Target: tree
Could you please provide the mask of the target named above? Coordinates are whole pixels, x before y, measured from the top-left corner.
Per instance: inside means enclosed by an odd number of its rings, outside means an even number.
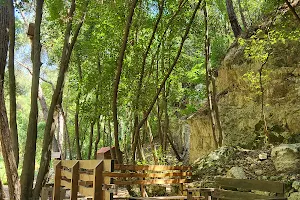
[[[18,177],[17,166],[13,147],[12,142],[11,134],[10,133],[7,115],[4,96],[4,78],[7,55],[9,38],[7,30],[9,29],[9,20],[8,16],[9,16],[8,6],[4,4],[0,4],[0,140],[3,158],[4,158],[6,174],[7,175],[10,199],[17,200],[19,199],[20,192],[19,189],[20,187]]]
[[[41,61],[41,45],[40,40],[41,36],[40,34],[42,18],[44,0],[36,0],[36,13],[34,29],[34,34],[32,39],[33,47],[32,51],[33,59],[33,72],[32,76],[31,97],[31,107],[27,131],[27,135],[23,165],[21,177],[21,199],[27,200],[32,197],[32,190],[34,178],[35,162],[36,149],[37,131],[38,107],[38,93],[39,85],[40,69],[42,64]]]
[[[242,31],[238,21],[237,18],[233,5],[232,0],[226,0],[226,6],[229,19],[234,35],[236,38],[240,36]]]
[[[114,129],[115,146],[117,159],[119,163],[122,163],[122,157],[120,149],[119,140],[118,113],[117,104],[118,94],[118,90],[121,76],[126,47],[127,47],[127,42],[134,13],[135,8],[137,4],[138,0],[133,0],[128,17],[127,21],[123,38],[122,44],[117,62],[117,66],[116,71],[114,83],[113,97],[112,108],[113,115]]]

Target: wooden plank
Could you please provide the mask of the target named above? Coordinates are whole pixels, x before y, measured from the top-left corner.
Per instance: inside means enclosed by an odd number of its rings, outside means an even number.
[[[66,177],[67,179],[71,179],[72,177],[72,173],[68,171],[64,170],[61,170],[61,177]]]
[[[72,176],[71,183],[71,190],[70,199],[73,200],[77,200],[78,187],[79,173],[79,161],[76,161],[76,162],[71,169]]]
[[[119,185],[130,185],[134,184],[141,185],[160,184],[176,184],[192,182],[188,179],[151,179],[149,180],[142,180],[126,181],[119,181],[115,180],[114,183],[114,184]]]
[[[255,190],[271,192],[281,194],[285,193],[284,192],[284,184],[279,182],[269,181],[252,180],[246,179],[241,179],[223,178],[219,178],[219,176],[216,180],[217,185],[223,187],[239,188],[244,189]]]
[[[69,182],[66,180],[61,180],[61,185],[62,187],[66,187],[67,189],[71,189],[71,182]]]
[[[71,169],[77,162],[76,160],[61,160],[61,166],[64,167]]]
[[[93,181],[94,180],[94,176],[92,173],[92,175],[84,173],[79,173],[79,180],[86,181]]]
[[[57,161],[59,162],[56,162],[54,166],[55,172],[54,184],[53,195],[53,200],[60,200],[60,195],[61,179],[61,161]]]
[[[79,185],[78,188],[79,193],[86,197],[93,196],[93,188],[90,188]]]
[[[213,198],[217,198],[229,200],[246,200],[263,199],[268,199],[269,197],[267,196],[255,194],[254,193],[244,192],[235,191],[225,190],[218,189],[211,193]]]
[[[116,164],[114,169],[117,170],[128,170],[137,171],[146,170],[157,171],[174,170],[191,170],[191,167],[189,166],[176,166],[158,165],[124,165]]]
[[[129,178],[133,177],[144,178],[156,178],[173,177],[183,177],[192,176],[192,172],[185,172],[167,173],[128,173],[110,172],[103,172],[103,175],[109,177]]]
[[[101,174],[103,182],[102,184],[106,184],[107,185],[112,183],[112,179],[110,177],[106,177],[102,175],[102,172],[105,171],[111,172],[113,170],[113,166],[114,166],[113,160],[109,160],[105,159],[107,160],[103,160],[103,169],[101,170]],[[108,190],[104,190],[106,191],[103,191],[103,196],[104,194],[103,200],[111,200],[113,195],[113,194],[108,191]],[[101,186],[102,188],[102,185]]]
[[[99,160],[80,160],[79,163],[79,168],[88,170],[92,170],[96,168],[99,164],[100,163],[103,161]]]
[[[187,196],[161,196],[159,197],[128,197],[129,200],[160,200],[158,199],[165,200],[176,200],[187,199]],[[204,197],[202,196],[192,196],[191,199],[204,199]],[[119,198],[114,198],[117,199]]]
[[[93,198],[94,200],[98,199],[102,199],[104,200],[106,199],[102,197],[104,196],[103,193],[104,193],[102,189],[103,179],[103,174],[102,176],[103,168],[103,162],[100,162],[96,168],[94,169],[93,180]]]

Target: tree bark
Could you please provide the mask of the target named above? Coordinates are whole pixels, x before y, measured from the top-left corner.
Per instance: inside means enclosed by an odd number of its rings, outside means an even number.
[[[200,7],[201,3],[201,0],[199,0],[195,8],[187,26],[184,34],[181,41],[177,54],[172,64],[160,85],[160,86],[157,91],[157,92],[153,98],[153,99],[151,102],[151,103],[146,112],[146,114],[143,119],[139,122],[138,129],[140,129],[143,125],[147,119],[152,110],[155,103],[167,80],[175,67],[180,56],[183,48],[183,46],[188,36],[188,34],[192,25],[197,12]]]
[[[20,188],[18,175],[16,161],[13,148],[11,135],[10,133],[7,115],[4,96],[4,79],[5,69],[7,56],[9,37],[7,30],[9,29],[8,8],[6,5],[0,5],[0,141],[5,167],[10,197],[10,199],[15,200],[20,200]]]
[[[226,6],[229,19],[233,32],[235,37],[238,38],[241,34],[241,28],[237,19],[236,13],[235,13],[233,5],[232,0],[226,0]]]
[[[76,103],[75,120],[75,136],[76,146],[77,158],[78,160],[82,160],[80,144],[79,142],[80,140],[80,135],[79,118],[79,111],[80,105],[81,90],[80,86],[82,82],[82,71],[80,62],[77,63],[77,68],[79,77],[78,92],[76,99]]]
[[[290,3],[288,0],[285,0],[285,1],[292,13],[300,24],[300,18],[298,14],[297,14],[295,9]]]
[[[49,109],[48,116],[45,128],[44,135],[43,145],[41,157],[40,167],[37,178],[36,183],[34,190],[34,194],[33,199],[38,199],[42,188],[45,183],[46,179],[45,178],[49,170],[49,164],[51,156],[51,150],[50,148],[54,133],[52,127],[52,123],[54,118],[54,114],[58,103],[61,98],[65,77],[65,75],[68,69],[72,51],[77,40],[79,33],[84,21],[87,10],[88,5],[90,0],[85,1],[84,10],[81,17],[80,21],[74,30],[73,36],[70,42],[70,40],[72,25],[75,9],[76,3],[75,5],[75,0],[72,0],[70,9],[68,13],[68,21],[65,33],[64,45],[63,47],[62,54],[60,62],[60,66],[59,73],[57,79],[56,87],[52,96],[51,104]]]
[[[241,0],[238,0],[239,11],[241,18],[245,31],[247,31],[248,28],[244,13],[244,11],[241,4]]]
[[[127,45],[128,38],[133,17],[135,8],[137,4],[138,0],[133,0],[128,17],[122,44],[117,63],[116,73],[114,83],[113,99],[112,106],[113,117],[114,127],[114,134],[116,153],[118,163],[123,163],[122,159],[122,155],[120,150],[119,139],[118,140],[119,135],[118,130],[119,132],[118,117],[118,111],[117,107],[118,91],[119,85],[122,71],[124,56],[125,56],[125,52]]]
[[[147,128],[148,126],[149,139],[150,145],[152,152],[154,163],[156,165],[158,165],[157,153],[156,149],[154,145],[153,138],[152,130],[150,125],[147,119],[146,124]]]
[[[98,146],[101,136],[101,129],[100,120],[100,116],[97,121],[97,135],[94,148],[94,159],[98,158],[97,157]]]
[[[219,147],[218,146],[218,142],[216,134],[216,125],[215,118],[213,110],[212,99],[212,94],[210,90],[210,88],[211,80],[209,71],[210,71],[209,67],[210,57],[210,47],[208,31],[208,17],[207,13],[206,0],[204,3],[204,15],[205,33],[205,61],[206,79],[206,85],[207,101],[208,107],[212,130],[212,135],[214,142],[215,148]]]
[[[13,0],[8,0],[9,18],[9,60],[8,64],[9,74],[9,86],[10,106],[10,128],[12,139],[12,144],[16,161],[17,167],[19,163],[19,153],[18,134],[17,127],[16,106],[16,84],[15,79],[14,58],[15,37],[15,23],[14,4]]]
[[[41,62],[41,57],[40,28],[42,20],[43,6],[44,0],[36,0],[36,9],[35,26],[33,40],[32,39],[33,45],[33,50],[32,48],[33,56],[33,70],[31,92],[31,107],[27,131],[27,136],[25,150],[23,165],[21,177],[21,199],[24,200],[30,199],[32,196],[32,190],[34,178],[35,165],[36,145],[37,136],[38,110],[38,104],[37,100],[38,96],[39,81]]]
[[[90,132],[89,143],[88,156],[88,160],[89,160],[91,159],[92,151],[93,142],[94,128],[95,123],[96,122],[92,121],[90,127]]]

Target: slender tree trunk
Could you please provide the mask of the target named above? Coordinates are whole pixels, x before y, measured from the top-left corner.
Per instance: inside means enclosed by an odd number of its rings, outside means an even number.
[[[197,12],[200,7],[201,3],[201,0],[199,0],[190,19],[188,24],[185,30],[185,32],[182,38],[177,54],[171,66],[168,70],[167,73],[164,78],[158,89],[156,94],[153,98],[150,105],[147,110],[146,113],[145,117],[139,122],[138,129],[140,129],[143,125],[147,119],[152,110],[155,103],[166,82],[176,65],[179,58],[180,57],[183,46],[187,38],[189,32],[192,25]]]
[[[146,124],[147,128],[148,126],[149,140],[152,152],[154,163],[156,165],[158,165],[157,153],[156,149],[154,145],[153,138],[152,130],[150,125],[147,119]]]
[[[244,29],[246,32],[248,28],[244,13],[244,11],[241,4],[241,0],[238,0],[239,11],[241,18],[244,28]]]
[[[34,178],[35,166],[36,146],[37,134],[38,112],[38,100],[37,102],[38,94],[39,83],[40,69],[42,64],[41,61],[41,55],[40,30],[42,19],[43,8],[44,0],[36,0],[36,9],[35,26],[33,40],[32,39],[33,45],[33,50],[32,48],[33,56],[33,70],[31,92],[31,107],[27,131],[27,136],[25,150],[23,165],[21,177],[21,199],[24,200],[30,199],[32,196],[32,190]]]
[[[285,1],[292,13],[300,24],[300,18],[298,14],[297,14],[295,9],[290,3],[288,0],[285,0]]]
[[[93,141],[94,131],[94,127],[95,123],[96,122],[92,121],[90,127],[90,132],[89,143],[88,156],[88,160],[92,159],[91,158],[92,152]]]
[[[167,139],[171,146],[171,147],[173,150],[178,161],[179,162],[181,162],[183,160],[180,156],[173,142],[168,133],[166,133],[166,135]]]
[[[97,157],[98,146],[101,136],[101,129],[100,120],[100,116],[97,121],[97,135],[94,148],[94,159],[98,158]]]
[[[232,0],[226,0],[226,6],[229,19],[234,35],[236,38],[240,36],[241,34],[241,28],[237,19],[236,13],[235,13],[233,5]]]
[[[76,146],[77,158],[78,160],[82,160],[80,142],[80,134],[79,117],[80,104],[81,92],[81,86],[80,86],[82,83],[82,74],[81,61],[78,59],[77,60],[77,66],[79,82],[78,87],[78,92],[76,100],[76,104],[75,119],[75,136]],[[78,57],[78,55],[76,56]]]
[[[213,110],[212,101],[212,94],[210,90],[211,79],[210,76],[209,71],[210,71],[209,67],[210,57],[210,47],[208,31],[208,18],[207,11],[206,2],[205,0],[204,7],[204,14],[205,32],[205,60],[206,78],[206,87],[207,99],[209,114],[210,119],[212,128],[212,134],[214,141],[215,148],[219,147],[218,146],[218,141],[216,135],[216,129],[215,118]]]
[[[134,109],[135,117],[135,122],[133,138],[133,152],[135,155],[136,141],[139,137],[140,139],[139,133],[140,133],[138,129],[137,131],[138,119],[138,115],[140,98],[141,90],[142,89],[143,81],[145,73],[146,61],[156,34],[158,27],[162,17],[164,8],[165,0],[160,1],[162,2],[159,1],[159,12],[158,17],[152,31],[152,34],[143,57],[142,63],[141,70],[138,83],[138,88],[136,94],[136,98],[134,103],[135,107]],[[135,159],[135,156],[133,156],[133,163]]]
[[[215,113],[215,119],[217,126],[217,127],[219,134],[218,143],[219,147],[221,147],[223,143],[223,131],[220,118],[219,108],[217,100],[217,90],[216,86],[215,79],[214,75],[211,72],[210,76],[212,85],[212,99],[213,109]]]
[[[9,74],[9,86],[10,106],[10,128],[13,148],[17,166],[18,166],[19,162],[19,151],[18,136],[17,127],[16,106],[16,84],[15,79],[14,58],[15,37],[15,23],[14,4],[13,0],[8,0],[9,18],[9,60],[8,64]]]
[[[1,179],[0,180],[0,200],[4,200],[5,196],[4,195],[3,185]]]
[[[123,163],[122,159],[122,155],[120,151],[119,138],[118,140],[119,135],[118,130],[119,132],[118,117],[117,101],[118,97],[118,90],[121,76],[126,47],[127,47],[127,42],[134,13],[135,8],[137,4],[138,0],[133,0],[128,17],[122,44],[119,56],[117,63],[117,67],[116,72],[114,83],[113,99],[112,106],[113,117],[114,127],[114,133],[115,143],[116,153],[117,159],[119,164]]]
[[[68,21],[66,29],[63,49],[61,58],[60,63],[60,67],[56,85],[56,87],[52,96],[51,104],[49,110],[48,116],[45,128],[44,135],[43,145],[41,158],[40,167],[38,174],[34,191],[34,199],[38,199],[42,188],[45,183],[46,179],[45,178],[49,170],[49,164],[51,156],[51,149],[50,151],[51,143],[53,138],[52,125],[54,114],[58,103],[61,98],[65,77],[65,75],[68,69],[72,51],[77,40],[79,33],[84,21],[87,10],[88,5],[90,0],[85,1],[84,9],[79,23],[74,30],[73,36],[70,43],[71,29],[72,31],[72,24],[75,8],[75,0],[72,0],[70,9],[68,15]]]
[[[20,200],[20,188],[18,175],[14,149],[13,150],[12,140],[9,128],[4,96],[4,78],[8,47],[9,37],[7,30],[9,29],[8,8],[6,5],[0,5],[0,141],[5,167],[8,185],[10,197],[10,199],[15,200]]]

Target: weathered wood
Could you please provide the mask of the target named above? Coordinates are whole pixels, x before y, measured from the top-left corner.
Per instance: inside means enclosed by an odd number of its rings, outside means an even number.
[[[250,180],[246,179],[242,179],[222,178],[217,178],[216,181],[217,185],[223,187],[240,188],[244,189],[255,190],[271,192],[281,194],[285,193],[284,192],[284,184],[279,182],[270,181]]]
[[[163,197],[130,197],[127,199],[132,200],[160,200],[158,199],[165,200],[175,200],[188,199],[187,196],[167,196]],[[194,200],[197,199],[204,199],[204,197],[200,196],[193,196],[190,198]]]
[[[85,187],[81,185],[79,185],[78,188],[79,193],[85,196],[85,197],[89,197],[93,196],[93,188],[87,187]]]
[[[78,161],[74,160],[61,160],[60,163],[61,161],[61,166],[64,167],[71,169]]]
[[[130,185],[134,184],[139,185],[144,185],[161,184],[175,184],[188,183],[191,181],[187,179],[151,179],[149,180],[142,180],[126,181],[119,181],[115,180],[114,183],[114,184],[119,185]]]
[[[103,198],[103,192],[102,187],[103,181],[103,177],[102,173],[104,169],[104,165],[103,162],[101,162],[95,167],[93,177],[93,195],[92,195],[94,200],[101,199],[105,200],[105,198]]]
[[[73,200],[77,200],[78,187],[79,173],[79,161],[74,161],[76,162],[71,169],[72,176],[71,183],[71,195],[70,199]]]
[[[79,168],[89,170],[94,170],[99,164],[99,163],[103,162],[100,160],[80,160],[79,164]]]
[[[60,195],[61,179],[61,161],[60,161],[56,163],[55,163],[54,167],[55,171],[54,186],[53,195],[53,200],[60,200]]]
[[[79,173],[79,179],[83,181],[94,181],[94,174],[90,175],[90,174],[83,173]]]
[[[66,177],[67,179],[71,179],[72,177],[72,173],[68,171],[64,170],[61,170],[61,177]]]
[[[157,171],[174,170],[191,170],[191,167],[189,166],[175,166],[157,165],[123,165],[117,164],[113,167],[115,167],[115,170],[124,170],[139,171],[146,170],[153,171]]]
[[[236,200],[240,199],[244,200],[265,199],[273,198],[275,197],[270,197],[262,195],[246,192],[232,191],[228,190],[224,190],[218,189],[220,190],[216,190],[212,193],[212,197],[215,198],[225,199],[232,200]]]
[[[105,176],[112,177],[117,177],[121,178],[128,177],[148,178],[156,178],[173,177],[185,177],[192,176],[192,173],[190,172],[178,172],[172,173],[174,172],[162,173],[128,173],[110,172],[103,172],[104,177]]]
[[[67,187],[65,188],[70,189],[72,188],[72,186],[71,182],[69,182],[65,180],[61,180],[61,184],[59,184],[63,187]]]

